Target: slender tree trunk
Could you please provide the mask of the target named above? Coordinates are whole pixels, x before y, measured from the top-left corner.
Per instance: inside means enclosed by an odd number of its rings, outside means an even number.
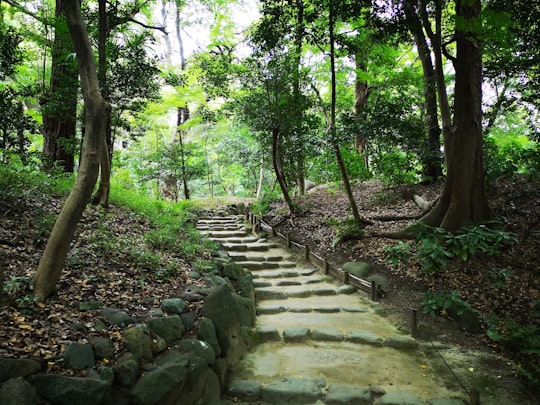
[[[336,134],[336,83],[335,60],[335,46],[334,41],[335,17],[333,7],[333,1],[331,0],[329,7],[329,29],[330,51],[331,86],[331,100],[330,123],[330,136],[333,148],[341,174],[344,185],[354,219],[358,225],[366,225],[368,222],[361,217],[351,188],[345,164],[342,157]]]
[[[76,117],[78,82],[78,74],[76,64],[66,56],[73,52],[73,45],[66,26],[61,22],[64,18],[62,7],[62,0],[56,0],[56,6],[55,17],[57,21],[55,25],[55,34],[52,50],[52,62],[49,94],[44,95],[40,101],[42,108],[43,124],[42,128],[44,139],[42,151],[45,157],[47,171],[51,169],[58,164],[64,172],[74,172],[74,160],[76,125]]]
[[[184,196],[186,200],[190,200],[190,193],[188,185],[188,177],[185,159],[185,151],[183,141],[183,132],[180,128],[189,118],[189,110],[186,108],[179,107],[177,114],[177,123],[178,141],[180,146],[181,160],[181,169],[183,186]]]
[[[423,159],[424,172],[424,176],[432,181],[442,176],[441,145],[440,137],[441,131],[438,120],[437,95],[437,83],[436,76],[431,57],[431,53],[425,37],[421,21],[417,11],[418,5],[417,0],[408,0],[403,4],[409,25],[409,29],[413,35],[423,69],[424,89],[424,96],[426,112],[426,123],[428,128],[428,132],[425,155]]]
[[[108,110],[104,118],[106,127],[106,132],[101,154],[100,180],[98,189],[92,199],[93,204],[98,204],[107,208],[110,190],[111,165],[112,159],[112,139],[111,116],[110,110]],[[99,9],[98,10],[99,14],[98,49],[98,80],[102,95],[105,101],[109,101],[107,74],[107,41],[109,34],[109,26],[106,5],[106,0],[98,0]]]
[[[447,159],[447,175],[443,192],[432,210],[423,217],[422,221],[432,226],[439,226],[450,231],[455,231],[470,223],[478,223],[489,219],[492,215],[485,191],[485,176],[482,143],[482,61],[481,43],[478,37],[478,23],[481,13],[481,0],[456,0],[456,14],[461,24],[456,27],[457,53],[455,64],[456,73],[453,129],[445,143]]]
[[[429,19],[427,11],[426,0],[420,0],[421,4],[420,9],[420,13],[423,25],[431,41],[433,51],[435,66],[435,78],[441,116],[443,139],[446,146],[453,130],[452,126],[451,111],[446,88],[446,84],[444,74],[444,69],[442,49],[442,0],[435,0],[435,33],[431,28],[431,22]]]
[[[64,0],[64,10],[77,55],[82,91],[85,104],[86,135],[84,139],[81,162],[75,184],[66,201],[54,226],[33,279],[34,299],[39,302],[43,301],[54,292],[67,256],[74,233],[86,206],[90,200],[98,176],[101,152],[106,130],[104,117],[109,107],[101,95],[98,83],[92,48],[84,24],[80,9],[80,4],[78,0]]]
[[[275,126],[272,130],[272,159],[273,165],[277,180],[281,189],[284,199],[289,209],[291,216],[294,212],[292,200],[288,191],[287,185],[281,169],[280,170],[279,157],[279,135],[280,137],[279,127]]]
[[[366,71],[366,66],[362,56],[358,53],[356,53],[355,58],[356,71],[355,88],[355,103],[354,105],[355,119],[358,123],[361,118],[361,113],[367,105],[370,91],[369,85],[365,80],[361,80],[358,73]],[[357,133],[355,137],[355,147],[359,154],[363,156],[366,168],[369,168],[368,141],[366,137],[361,133]]]
[[[264,178],[264,159],[262,156],[261,159],[259,172],[259,176],[257,188],[256,193],[256,198],[258,201],[261,195]]]

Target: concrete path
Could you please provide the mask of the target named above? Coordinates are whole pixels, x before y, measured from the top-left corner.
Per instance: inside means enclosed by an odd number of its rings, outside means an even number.
[[[210,239],[219,242],[233,260],[252,273],[256,292],[257,318],[256,332],[260,342],[231,372],[227,395],[242,403],[273,404],[330,404],[409,405],[424,404],[443,405],[464,404],[468,398],[465,392],[447,389],[442,379],[435,373],[416,340],[403,334],[378,311],[378,306],[349,285],[340,285],[288,251],[277,242],[245,232],[242,215],[199,219],[199,231]]]

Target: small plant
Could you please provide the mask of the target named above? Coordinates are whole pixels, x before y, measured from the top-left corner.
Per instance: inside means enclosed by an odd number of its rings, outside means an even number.
[[[339,222],[335,227],[336,231],[336,235],[334,239],[332,244],[334,247],[338,244],[344,242],[348,240],[353,240],[361,238],[365,235],[365,231],[360,224],[357,223],[354,218],[348,217],[343,222]]]
[[[392,263],[395,267],[400,263],[407,263],[409,259],[410,250],[411,246],[410,243],[405,243],[402,241],[398,241],[397,243],[391,246],[386,246],[383,250],[385,254],[386,261]]]
[[[513,275],[512,271],[507,269],[486,269],[484,272],[490,280],[490,286],[492,287],[499,288],[507,284],[508,281]]]
[[[451,306],[455,308],[457,315],[461,315],[467,310],[474,311],[468,302],[460,297],[458,293],[454,290],[451,294],[441,293],[426,292],[422,301],[421,304],[424,308],[424,313],[434,316],[441,315],[446,315],[448,310]]]
[[[517,240],[517,236],[513,233],[501,229],[497,229],[500,224],[495,222],[493,223],[497,228],[491,228],[484,224],[476,225],[464,228],[456,235],[448,235],[446,238],[449,249],[454,255],[459,257],[464,261],[477,252],[485,253],[492,256],[499,254],[502,247],[511,245]]]
[[[434,238],[429,238],[421,241],[420,249],[416,255],[416,257],[421,264],[422,268],[422,273],[425,275],[431,275],[443,269],[451,258],[453,258],[453,254],[450,252]]]

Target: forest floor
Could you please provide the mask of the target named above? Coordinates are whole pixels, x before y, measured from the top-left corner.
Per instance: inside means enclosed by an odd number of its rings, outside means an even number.
[[[485,333],[491,327],[490,320],[499,320],[497,331],[514,343],[538,342],[540,324],[540,183],[523,179],[501,180],[489,188],[489,201],[495,215],[505,221],[505,229],[516,234],[517,241],[497,255],[476,254],[467,260],[453,259],[440,270],[429,276],[423,275],[421,265],[414,260],[396,265],[389,263],[384,249],[397,243],[395,239],[373,236],[335,243],[339,229],[351,215],[347,195],[340,189],[319,186],[293,201],[300,209],[300,214],[294,216],[293,221],[287,220],[288,210],[282,201],[272,203],[263,219],[283,234],[290,233],[293,241],[309,246],[311,251],[338,267],[348,261],[364,261],[371,264],[375,273],[385,276],[389,281],[381,303],[391,318],[405,330],[410,330],[411,309],[418,309],[421,323],[427,324],[438,339],[472,349],[484,350],[499,356],[499,364],[492,364],[493,372],[507,377],[508,390],[524,393],[531,389],[525,386],[531,382],[538,387],[538,381],[531,378],[523,385],[515,377],[523,362],[540,372],[540,353],[518,353],[518,349],[491,339]],[[440,193],[442,185],[401,185],[389,188],[375,180],[354,185],[354,195],[362,217],[374,223],[366,228],[369,234],[374,235],[402,229],[423,211],[412,200],[415,194],[429,201],[434,200]],[[463,330],[446,314],[434,317],[423,313],[421,302],[425,292],[450,294],[454,291],[480,313],[484,332],[473,335]]]
[[[186,291],[205,287],[188,276],[194,268],[193,261],[176,258],[169,252],[151,252],[144,238],[153,228],[146,219],[115,206],[105,209],[89,206],[79,226],[56,294],[44,304],[35,304],[32,299],[31,278],[37,266],[50,231],[64,199],[30,192],[23,197],[10,198],[0,194],[0,264],[5,274],[3,299],[0,305],[0,358],[30,358],[40,361],[48,371],[72,375],[85,374],[63,368],[62,353],[70,342],[87,343],[92,336],[105,334],[113,340],[118,358],[125,350],[120,327],[112,327],[107,331],[96,332],[94,326],[100,315],[79,309],[80,302],[100,300],[105,306],[121,308],[139,319],[162,298],[177,297]],[[421,267],[414,261],[396,266],[387,263],[383,249],[396,243],[393,239],[369,237],[334,244],[338,223],[344,223],[349,213],[347,198],[340,189],[321,186],[295,201],[302,208],[302,214],[294,217],[294,226],[284,220],[285,206],[280,202],[273,203],[265,217],[270,224],[279,224],[282,232],[291,232],[293,240],[310,246],[311,250],[338,265],[348,261],[367,261],[373,265],[375,272],[389,278],[382,304],[397,323],[408,324],[411,308],[421,308],[420,301],[424,292],[447,293],[455,291],[474,308],[482,313],[527,325],[540,326],[537,306],[540,301],[540,184],[521,179],[500,181],[489,188],[489,198],[495,214],[505,220],[508,229],[517,235],[517,242],[495,257],[477,254],[467,261],[451,260],[444,269],[428,277],[421,276]],[[408,224],[411,220],[387,220],[391,217],[417,216],[421,211],[412,200],[413,193],[430,200],[439,195],[440,185],[405,185],[388,188],[377,182],[371,181],[355,185],[355,197],[362,215],[375,223],[367,229],[372,233],[397,230]],[[509,390],[528,394],[527,379],[514,379],[517,362],[525,360],[539,365],[538,353],[518,356],[483,334],[471,334],[459,329],[448,316],[429,317],[425,315],[419,320],[430,324],[445,341],[500,354],[500,364],[493,365],[493,372],[507,377]],[[506,269],[504,280],[495,288],[488,269]],[[158,255],[163,263],[156,273],[151,253]],[[202,301],[190,303],[190,310],[198,315]],[[116,359],[100,359],[97,364],[109,364]],[[175,264],[174,271],[166,265],[167,261]],[[195,259],[212,260],[209,255]]]

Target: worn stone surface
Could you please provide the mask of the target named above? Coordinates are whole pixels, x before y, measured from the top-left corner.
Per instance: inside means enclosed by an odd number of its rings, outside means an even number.
[[[292,378],[287,378],[271,383],[264,387],[261,396],[263,401],[273,404],[313,404],[323,397],[323,393],[319,386],[313,380]]]
[[[414,395],[409,392],[403,391],[391,391],[393,392],[388,392],[378,399],[375,403],[377,405],[426,405],[426,403],[418,398]]]
[[[62,355],[65,367],[72,369],[81,370],[95,366],[95,360],[94,355],[93,348],[91,344],[87,344],[71,343],[66,348],[66,349]]]
[[[37,399],[34,387],[22,377],[17,377],[8,380],[0,386],[0,404],[5,405],[33,405],[37,404]]]
[[[112,324],[124,327],[130,324],[135,323],[135,319],[133,318],[126,312],[122,310],[114,308],[101,308],[100,314],[106,318]]]
[[[308,328],[288,328],[283,331],[283,338],[285,342],[299,342],[304,341],[310,338],[310,329]]]
[[[26,377],[33,374],[38,373],[41,369],[41,364],[33,360],[29,359],[10,359],[0,358],[0,383],[16,377]]]
[[[146,324],[148,325],[152,332],[160,336],[168,343],[170,343],[181,338],[184,331],[184,326],[181,319],[178,315],[166,316],[168,317],[156,318],[147,320]]]
[[[80,302],[79,303],[79,310],[84,311],[89,311],[94,310],[101,309],[104,305],[103,301],[82,301]]]
[[[229,383],[226,390],[226,394],[231,397],[239,398],[239,399],[247,401],[256,401],[261,398],[262,390],[262,386],[259,382],[255,381],[251,381],[237,381]]]
[[[147,332],[143,328],[137,327],[131,327],[123,331],[123,334],[128,350],[135,355],[140,363],[148,362],[152,359],[153,355],[152,346],[152,342],[151,338]]]
[[[259,341],[261,342],[276,341],[280,341],[281,339],[279,332],[276,327],[269,325],[265,325],[256,328],[256,332],[259,337]]]
[[[413,338],[409,336],[394,336],[384,339],[383,346],[387,347],[391,347],[397,349],[415,349],[419,347],[419,343]]]
[[[170,402],[173,398],[177,398],[180,394],[186,382],[188,373],[186,368],[181,364],[173,361],[162,365],[154,370],[147,373],[142,376],[131,390],[131,392],[143,405],[164,404],[172,404],[175,402]]]
[[[90,343],[92,344],[94,351],[95,356],[100,359],[109,358],[113,358],[115,352],[114,345],[112,340],[108,338],[100,336],[92,336],[90,339]]]
[[[347,340],[351,342],[376,346],[382,346],[384,339],[381,337],[371,332],[367,331],[350,331],[347,336]]]
[[[213,290],[208,296],[203,305],[201,311],[203,316],[212,320],[216,329],[216,334],[221,347],[222,353],[227,359],[229,365],[235,365],[247,351],[247,347],[241,336],[240,328],[241,326],[240,318],[238,314],[240,310],[238,303],[228,286],[222,285]]]
[[[215,353],[216,357],[221,356],[221,348],[217,337],[215,328],[214,324],[212,320],[208,318],[203,318],[200,322],[197,334],[198,339],[204,341],[210,345],[213,349]]]
[[[459,399],[435,399],[428,401],[428,405],[466,405],[466,401]],[[499,405],[503,405],[502,403]]]
[[[137,380],[139,373],[139,364],[137,359],[135,355],[129,352],[127,352],[118,359],[117,364],[113,365],[112,369],[114,373],[116,381],[123,387],[130,387],[134,385]]]
[[[323,402],[327,405],[372,405],[371,393],[369,388],[359,387],[343,384],[333,384],[329,386],[327,394]]]
[[[42,374],[29,377],[30,384],[34,386],[38,395],[52,404],[59,405],[95,405],[101,403],[108,389],[108,383],[105,381],[89,378],[69,377],[56,374]]]
[[[187,303],[181,298],[165,298],[164,300],[163,298],[161,305],[164,311],[170,314],[181,314],[185,311],[187,307]]]
[[[311,330],[311,340],[328,341],[342,341],[344,338],[343,332],[340,329],[327,327],[325,328],[315,328]]]
[[[197,356],[203,359],[210,365],[214,365],[216,360],[216,355],[214,350],[211,345],[203,341],[194,339],[182,339],[175,344],[176,348],[183,352],[189,353],[193,356]]]
[[[371,271],[371,266],[369,263],[365,262],[347,262],[342,265],[342,270],[356,276],[361,278],[365,278],[368,276]]]

